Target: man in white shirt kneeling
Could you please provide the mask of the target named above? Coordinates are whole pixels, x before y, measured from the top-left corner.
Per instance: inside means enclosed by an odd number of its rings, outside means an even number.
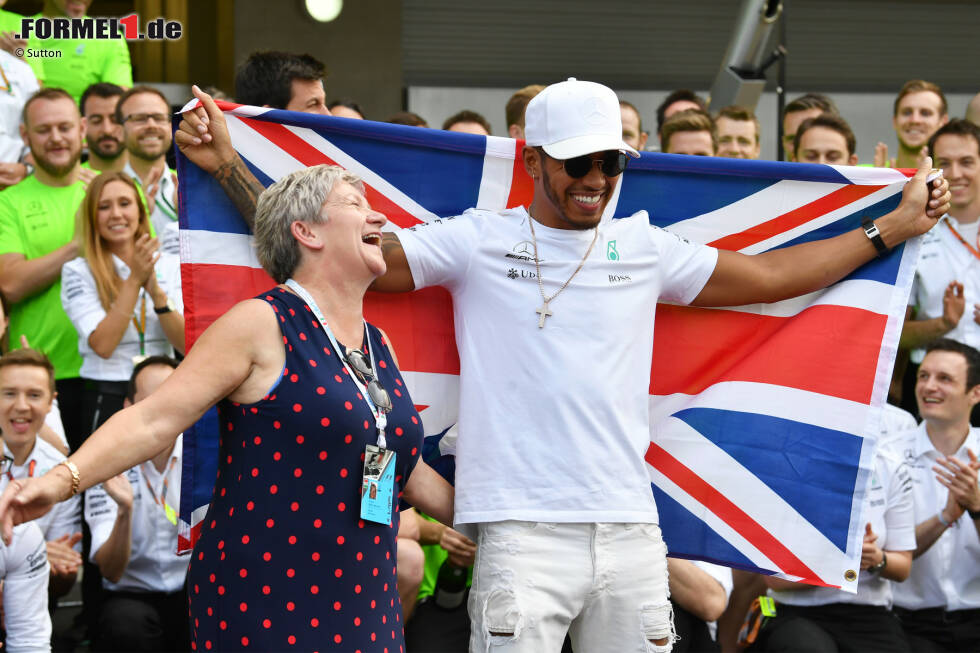
[[[97,650],[114,651],[141,650],[189,650],[188,608],[185,587],[188,557],[177,557],[177,513],[180,491],[182,436],[178,436],[172,448],[163,451],[154,458],[86,491],[85,518],[92,532],[91,560],[98,566],[103,576],[104,597],[96,636]],[[148,396],[170,376],[178,363],[167,356],[152,356],[136,365],[130,381],[127,404],[137,402]]]

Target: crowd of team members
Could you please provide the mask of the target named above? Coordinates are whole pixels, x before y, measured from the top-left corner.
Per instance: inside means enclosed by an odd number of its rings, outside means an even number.
[[[42,474],[58,463],[113,413],[151,393],[172,371],[184,346],[176,212],[176,174],[166,161],[171,149],[170,102],[151,86],[134,86],[124,41],[84,48],[85,56],[23,61],[13,55],[19,16],[0,10],[0,62],[8,92],[0,97],[0,272],[6,354],[0,360],[0,421],[5,447],[0,489],[11,479]],[[977,436],[970,427],[970,411],[980,398],[980,302],[978,282],[980,195],[980,94],[971,104],[967,119],[950,119],[941,89],[916,79],[899,91],[893,117],[899,145],[896,159],[879,143],[874,164],[912,168],[928,152],[949,181],[953,208],[925,238],[890,399],[922,417],[889,406],[882,421],[858,595],[802,586],[701,563],[670,559],[670,587],[679,639],[674,650],[734,650],[739,633],[754,650],[980,650],[980,559]],[[184,581],[188,560],[174,555],[182,450],[180,439],[172,449],[20,528],[0,556],[7,644],[12,650],[44,648],[52,632],[48,612],[73,585],[84,562],[82,636],[97,650],[189,649]],[[473,564],[477,545],[454,530],[411,511],[403,512],[398,547],[398,580],[409,651],[465,650],[469,627],[464,600],[437,600],[439,571],[446,565],[463,570]],[[731,106],[709,113],[704,99],[685,89],[670,94],[656,112],[656,139],[664,153],[758,159],[760,123],[749,108]],[[254,53],[237,72],[235,102],[360,119],[365,113],[350,99],[326,103],[323,64],[306,54]],[[831,99],[813,92],[789,102],[782,117],[787,160],[856,166],[855,136]],[[524,108],[544,86],[532,85],[517,91],[505,106],[509,137],[522,139]],[[623,141],[639,150],[653,149],[637,108],[622,101]],[[442,129],[490,135],[490,123],[475,111],[463,110],[445,121]],[[406,110],[388,121],[427,128],[424,118]],[[64,0],[47,0],[45,13],[72,15]],[[755,599],[767,593],[776,600],[775,612]],[[63,52],[82,52],[73,41],[60,41]],[[78,641],[58,642],[56,648],[72,648]]]

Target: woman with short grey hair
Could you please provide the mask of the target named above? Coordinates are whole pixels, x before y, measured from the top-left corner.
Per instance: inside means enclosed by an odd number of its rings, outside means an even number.
[[[0,510],[18,523],[38,517],[56,503],[148,459],[167,446],[210,407],[218,404],[221,435],[218,475],[211,504],[192,557],[188,581],[192,634],[198,649],[314,650],[376,650],[381,642],[393,651],[403,647],[401,608],[396,587],[396,535],[399,525],[398,502],[402,497],[447,524],[452,524],[452,488],[420,459],[422,426],[385,335],[363,320],[363,295],[373,280],[387,270],[381,249],[381,229],[387,218],[370,208],[358,178],[336,167],[322,165],[291,173],[268,188],[259,199],[254,240],[260,261],[279,286],[237,305],[208,328],[175,373],[150,397],[116,414],[64,463],[39,478],[12,481],[0,502]]]

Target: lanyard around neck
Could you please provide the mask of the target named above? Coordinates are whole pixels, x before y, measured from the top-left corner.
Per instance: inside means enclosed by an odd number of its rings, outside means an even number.
[[[32,459],[28,465],[28,472],[27,477],[32,479],[36,468],[36,460]],[[9,480],[14,480],[14,477],[12,475],[12,471],[8,471],[7,474]]]
[[[140,356],[145,356],[145,342],[146,320],[146,299],[145,292],[141,289],[140,294],[141,301],[140,316],[139,322],[134,314],[132,318],[132,322],[137,331],[139,339]]]
[[[966,240],[952,225],[951,221],[947,216],[946,224],[955,237],[967,248],[975,258],[980,259],[980,251],[969,243]],[[978,239],[980,239],[980,235],[978,235]]]
[[[384,431],[387,424],[387,418],[385,412],[376,406],[372,400],[365,384],[362,383],[357,373],[352,369],[347,360],[346,353],[342,349],[334,335],[322,312],[313,298],[298,282],[291,278],[286,281],[286,285],[298,294],[308,305],[322,327],[335,351],[374,417],[378,433],[378,447],[386,448],[386,443]],[[376,362],[366,322],[364,322],[364,338],[367,343],[371,368],[377,374]]]
[[[155,503],[159,504],[163,509],[166,517],[172,525],[176,525],[176,511],[166,503],[166,498],[169,485],[169,476],[172,471],[178,459],[172,455],[170,463],[165,472],[164,477],[161,494],[159,497],[155,493],[147,475],[145,465],[149,464],[152,465],[152,462],[146,462],[142,463],[143,467],[142,474],[146,485],[151,497]]]

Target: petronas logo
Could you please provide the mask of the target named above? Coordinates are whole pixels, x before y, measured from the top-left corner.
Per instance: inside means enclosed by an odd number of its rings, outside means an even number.
[[[616,248],[616,240],[611,240],[607,245],[607,260],[613,261],[617,261],[621,258],[619,253]]]

